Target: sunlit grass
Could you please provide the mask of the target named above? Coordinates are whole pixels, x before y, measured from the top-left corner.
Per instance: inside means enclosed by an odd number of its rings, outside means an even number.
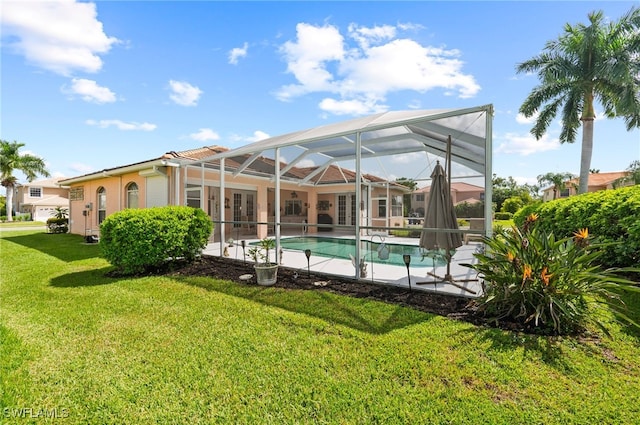
[[[0,411],[12,414],[3,423],[25,423],[15,416],[24,409],[65,409],[65,423],[487,423],[633,423],[640,414],[639,336],[629,329],[612,324],[612,336],[580,339],[540,337],[482,328],[390,304],[314,291],[296,291],[252,286],[202,277],[155,277],[115,279],[104,276],[110,265],[100,258],[98,245],[84,245],[80,236],[21,232],[3,232],[1,241],[0,330]],[[629,299],[637,311],[640,299]]]
[[[47,225],[43,222],[35,221],[14,221],[10,222],[0,222],[0,229],[10,229],[20,227],[43,227],[43,228]]]

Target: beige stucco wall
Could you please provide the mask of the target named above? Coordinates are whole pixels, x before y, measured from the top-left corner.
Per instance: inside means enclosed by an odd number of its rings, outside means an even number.
[[[138,185],[138,208],[145,208],[145,177],[141,176],[137,172],[114,176],[107,176],[84,182],[70,185],[70,193],[79,188],[83,188],[83,195],[82,199],[70,199],[70,232],[77,234],[90,234],[99,235],[98,214],[98,190],[103,186],[106,191],[106,216],[126,208],[126,188],[129,183],[134,182]],[[87,211],[87,216],[83,216],[83,211]],[[91,209],[86,208],[88,204],[91,204]]]
[[[167,174],[167,198],[171,205],[186,205],[185,188],[188,184],[196,190],[204,186],[201,197],[203,210],[214,220],[219,220],[220,204],[225,205],[225,199],[228,207],[223,208],[223,221],[233,222],[233,193],[253,194],[254,202],[254,216],[246,219],[251,223],[251,231],[259,237],[267,236],[270,227],[265,224],[256,226],[255,222],[265,223],[274,221],[275,209],[275,182],[266,178],[257,178],[243,175],[237,176],[225,173],[225,185],[224,200],[220,196],[220,175],[218,171],[193,167],[180,168],[162,167],[161,171]],[[138,196],[139,208],[145,208],[146,190],[146,178],[137,171],[125,174],[111,176],[105,175],[97,176],[93,179],[71,185],[71,191],[79,187],[83,187],[83,198],[70,201],[70,232],[78,234],[99,234],[97,190],[101,187],[106,188],[106,217],[126,207],[126,186],[132,182],[137,183],[139,190]],[[281,223],[299,224],[306,220],[309,225],[307,231],[315,234],[318,214],[329,214],[336,225],[337,217],[336,194],[345,194],[354,189],[348,185],[323,186],[319,194],[319,189],[312,187],[303,187],[287,182],[281,182]],[[300,201],[302,207],[299,214],[286,214],[285,202],[292,199]],[[224,223],[225,239],[235,238],[240,230],[231,223]],[[391,226],[402,226],[402,217],[390,218]],[[318,210],[318,204],[324,200],[330,205],[328,210]],[[373,196],[384,196],[387,189],[376,189]],[[372,215],[378,217],[377,203],[372,201]],[[214,230],[213,238],[220,235],[220,228]],[[392,190],[390,194],[401,194],[400,190]],[[93,207],[90,211],[85,206],[91,202]],[[88,211],[86,221],[82,211]],[[179,187],[176,191],[176,181]],[[295,190],[296,196],[291,196]]]

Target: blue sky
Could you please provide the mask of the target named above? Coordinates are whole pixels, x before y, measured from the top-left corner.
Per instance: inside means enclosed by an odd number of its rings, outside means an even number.
[[[359,2],[152,2],[2,1],[2,22],[0,139],[25,143],[24,151],[43,157],[52,175],[69,177],[154,158],[168,152],[215,144],[232,148],[272,136],[388,110],[459,108],[491,104],[495,106],[493,172],[502,177],[512,176],[521,183],[535,183],[536,176],[550,171],[579,173],[580,136],[574,145],[558,144],[559,122],[554,122],[543,139],[537,141],[528,133],[532,125],[517,114],[520,105],[537,82],[536,76],[516,75],[515,65],[541,52],[546,42],[560,35],[565,23],[587,22],[587,13],[601,8],[610,19],[617,19],[638,2]],[[602,172],[623,170],[640,157],[640,131],[626,132],[623,120],[596,119],[592,167]],[[386,178],[415,178],[419,171],[389,162],[384,165]]]

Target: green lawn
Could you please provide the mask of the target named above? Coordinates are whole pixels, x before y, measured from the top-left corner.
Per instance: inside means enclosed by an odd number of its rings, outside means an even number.
[[[99,257],[99,245],[84,245],[80,236],[3,230],[0,241],[1,264],[0,307],[0,394],[2,423],[44,422],[33,415],[65,416],[63,423],[172,423],[290,423],[543,424],[632,424],[640,417],[640,332],[612,324],[611,338],[598,333],[583,339],[530,336],[478,327],[394,305],[312,291],[290,291],[252,286],[204,278],[151,277],[124,279],[104,277],[109,265]],[[628,300],[637,313],[640,299]]]
[[[35,221],[13,221],[11,222],[0,222],[0,229],[5,230],[10,230],[14,228],[33,227],[45,227],[47,223]]]

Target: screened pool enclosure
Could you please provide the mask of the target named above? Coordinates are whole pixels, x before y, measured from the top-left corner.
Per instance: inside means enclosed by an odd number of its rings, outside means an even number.
[[[436,164],[449,164],[446,170],[451,182],[465,182],[482,188],[484,200],[491,200],[492,156],[492,105],[459,109],[392,111],[335,123],[273,137],[237,148],[219,152],[191,163],[184,180],[187,202],[190,190],[199,192],[201,206],[208,199],[221,253],[229,238],[237,238],[240,229],[247,229],[252,238],[259,239],[269,236],[276,239],[276,256],[280,252],[281,238],[289,234],[309,236],[329,232],[354,239],[354,258],[361,258],[361,241],[370,241],[375,235],[390,239],[393,235],[416,236],[416,246],[421,232],[459,232],[462,238],[469,234],[486,235],[491,229],[491,201],[485,202],[480,217],[474,219],[482,224],[476,228],[444,229],[410,226],[402,204],[411,191],[394,181],[401,176],[416,183],[418,187],[428,187]],[[394,169],[400,158],[407,165]],[[354,269],[352,277],[359,278],[358,271]]]

